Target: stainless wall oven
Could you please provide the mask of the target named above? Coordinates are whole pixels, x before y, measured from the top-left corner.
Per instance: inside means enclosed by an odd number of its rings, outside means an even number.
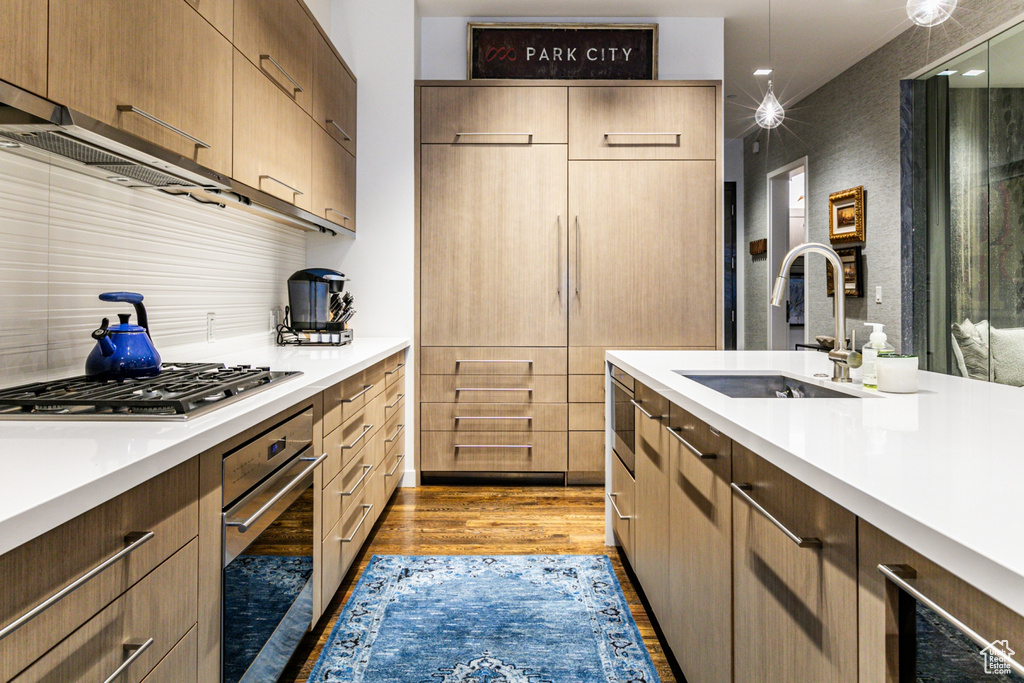
[[[613,415],[614,451],[632,477],[635,475],[634,439],[635,435],[634,392],[635,387],[633,378],[612,364],[611,368],[613,407]]]
[[[228,454],[223,459],[223,501],[222,680],[227,683],[276,681],[311,624],[313,608],[313,471],[327,456],[312,452],[313,412],[311,408],[289,417]]]

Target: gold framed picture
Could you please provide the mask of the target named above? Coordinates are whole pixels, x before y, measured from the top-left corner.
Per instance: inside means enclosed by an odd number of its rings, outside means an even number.
[[[864,297],[862,258],[862,248],[858,246],[850,248],[835,250],[843,264],[845,283],[846,297]],[[827,296],[834,297],[835,285],[835,279],[831,263],[827,263]]]
[[[830,205],[829,234],[830,242],[865,242],[865,225],[864,192],[863,185],[854,188],[831,194],[829,198]]]

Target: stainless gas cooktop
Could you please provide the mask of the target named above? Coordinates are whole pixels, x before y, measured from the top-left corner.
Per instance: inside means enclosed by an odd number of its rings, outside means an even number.
[[[215,363],[163,364],[160,375],[154,377],[116,381],[91,379],[84,376],[25,385],[0,390],[0,419],[183,420],[203,414],[268,388],[274,384],[302,374],[296,371],[288,372],[272,371],[268,368],[239,365],[230,367]]]

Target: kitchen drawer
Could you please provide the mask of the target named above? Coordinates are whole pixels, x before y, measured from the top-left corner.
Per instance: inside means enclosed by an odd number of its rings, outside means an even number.
[[[605,403],[568,403],[569,430],[588,431],[603,430],[605,426]]]
[[[345,513],[324,539],[322,547],[323,563],[322,592],[324,603],[329,602],[334,596],[364,542],[373,523],[371,516],[374,508],[373,499],[370,489],[374,482],[371,474],[362,490],[353,496]]]
[[[129,534],[152,532],[152,538],[140,544],[131,552],[0,642],[0,680],[7,680],[85,622],[196,536],[198,531],[198,458],[193,458],[0,557],[0,627],[6,626],[127,547]]]
[[[568,397],[570,403],[603,403],[605,400],[605,375],[602,374],[598,375],[569,375],[569,392]]]
[[[312,110],[314,84],[312,76],[313,66],[314,42],[319,36],[311,20],[296,0],[234,0],[234,46],[261,71],[264,77],[308,113]]]
[[[198,648],[198,626],[193,626],[189,631],[160,662],[152,672],[141,683],[197,683],[198,672],[197,668]]]
[[[545,376],[488,376],[422,375],[420,379],[421,384],[420,397],[421,402],[430,403],[565,403],[567,396],[567,381],[565,375]]]
[[[603,485],[605,481],[605,431],[570,431],[568,435],[568,468],[567,483],[575,485]]]
[[[642,422],[646,423],[651,420],[662,420],[668,417],[670,412],[670,405],[669,400],[637,380],[634,391],[636,404],[639,404],[636,420],[638,427]]]
[[[593,87],[580,86],[569,88],[569,159],[574,160],[607,159],[656,159],[713,160],[716,156],[716,127],[718,95],[715,86],[663,87]]]
[[[618,457],[612,456],[612,482],[609,497],[614,503],[612,507],[612,527],[623,551],[631,563],[633,562],[633,526],[635,483],[633,478]]]
[[[324,435],[328,434],[357,413],[383,389],[382,382],[375,380],[378,374],[382,375],[384,371],[378,373],[375,367],[357,373],[327,390],[323,392],[324,406]]]
[[[368,401],[384,391],[386,387],[386,370],[385,361],[380,361],[364,371],[364,380],[371,388],[366,395]]]
[[[385,423],[384,434],[384,455],[392,453],[401,444],[405,442],[405,431],[404,416],[397,414]],[[378,461],[377,465],[382,464]]]
[[[420,143],[461,144],[566,144],[567,92],[566,87],[450,87],[426,86],[420,90]]]
[[[421,408],[421,431],[450,431],[469,432],[474,431],[529,432],[566,431],[568,427],[566,404],[482,404],[422,403]]]
[[[356,231],[356,158],[339,144],[326,132],[314,126],[312,130],[312,183],[311,212],[349,230]]]
[[[284,94],[240,53],[235,50],[234,63],[233,132],[234,136],[233,177],[237,180],[307,210],[311,209],[312,138],[313,122],[299,106]]]
[[[340,427],[324,437],[324,449],[328,456],[324,463],[324,482],[330,482],[370,441],[375,433],[383,427],[384,395],[378,395]]]
[[[247,443],[225,455],[222,468],[223,496],[224,501],[233,501],[258,483],[272,471],[311,444],[313,439],[313,409],[310,408],[283,421]]]
[[[38,681],[60,681],[105,680],[136,651],[127,645],[144,643],[151,639],[152,643],[138,654],[119,681],[141,681],[197,622],[197,589],[198,540],[194,539],[123,595],[114,601],[14,679],[15,683],[32,683]]]
[[[387,386],[384,393],[385,407],[384,417],[386,422],[390,420],[394,415],[403,413],[405,409],[405,384],[403,378],[392,383]]]
[[[696,457],[711,460],[715,458],[728,459],[731,453],[731,440],[717,430],[673,403],[670,407],[668,428],[675,433],[681,444],[686,448],[687,453]]]
[[[335,140],[354,156],[356,152],[356,114],[357,94],[356,79],[339,59],[332,48],[321,35],[315,39],[313,74],[314,82],[312,115],[315,121]]]
[[[406,351],[402,350],[387,358],[384,363],[385,367],[386,384],[389,386],[397,380],[404,378],[404,370],[406,363]]]
[[[381,480],[383,480],[385,493],[385,503],[389,500],[391,496],[400,483],[404,475],[405,467],[405,449],[400,447],[393,450],[385,459],[380,471]]]
[[[466,471],[501,472],[565,472],[567,465],[567,440],[565,432],[510,433],[438,432],[421,432],[421,467],[423,471],[461,472]]]
[[[612,350],[714,350],[714,346],[650,346],[638,347],[616,346],[609,347],[603,346],[570,346],[568,350],[569,368],[569,373],[573,375],[602,375],[607,374],[606,365],[606,351]]]
[[[382,450],[382,431],[378,430],[365,448],[349,461],[340,474],[332,479],[326,486],[323,493],[323,523],[321,528],[325,538],[330,531],[342,517],[366,485],[369,480],[375,466],[376,453]]]
[[[532,348],[518,347],[426,347],[421,349],[421,374],[474,375],[550,375],[565,374],[567,370],[567,353],[565,348],[541,347]]]

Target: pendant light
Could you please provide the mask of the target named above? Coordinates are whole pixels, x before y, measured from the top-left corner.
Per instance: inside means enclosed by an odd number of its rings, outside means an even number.
[[[761,103],[755,113],[755,121],[761,128],[769,130],[778,127],[783,121],[785,117],[785,111],[773,92],[773,83],[769,79],[767,91]],[[772,63],[771,56],[771,0],[768,0],[768,63],[770,68]]]
[[[906,7],[909,18],[916,24],[923,27],[935,27],[950,18],[956,8],[958,0],[908,0]]]

